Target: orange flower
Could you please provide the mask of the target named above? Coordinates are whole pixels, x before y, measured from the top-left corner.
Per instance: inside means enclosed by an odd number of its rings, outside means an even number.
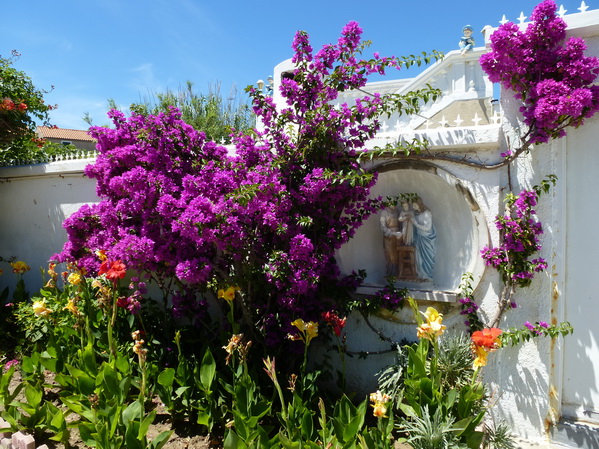
[[[471,339],[475,345],[489,349],[495,349],[501,346],[501,343],[498,337],[502,334],[502,330],[497,328],[486,328],[481,331],[476,331],[472,334]]]

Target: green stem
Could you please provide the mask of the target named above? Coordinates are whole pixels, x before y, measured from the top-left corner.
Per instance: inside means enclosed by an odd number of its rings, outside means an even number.
[[[117,311],[118,292],[116,284],[114,286],[113,298],[112,311],[111,318],[108,324],[108,338],[109,348],[111,360],[116,360],[116,347],[113,336],[113,330],[116,323]]]

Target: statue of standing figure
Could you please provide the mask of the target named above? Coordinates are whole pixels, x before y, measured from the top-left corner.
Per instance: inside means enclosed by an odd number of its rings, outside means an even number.
[[[397,198],[388,198],[387,204],[380,216],[380,229],[383,234],[383,240],[386,263],[386,276],[395,276],[397,272],[398,262],[398,258],[397,247],[401,244],[402,234],[400,231],[400,223],[397,208]]]
[[[436,231],[432,221],[432,214],[417,194],[413,193],[401,194],[397,197],[388,197],[386,205],[380,216],[380,229],[383,234],[384,249],[386,264],[386,276],[396,278],[401,281],[416,282],[432,282],[435,254]]]
[[[414,243],[416,250],[416,270],[419,276],[422,280],[431,281],[434,267],[436,232],[432,219],[432,214],[429,209],[425,206],[421,198],[419,197],[411,203],[415,213],[411,219],[414,228]]]

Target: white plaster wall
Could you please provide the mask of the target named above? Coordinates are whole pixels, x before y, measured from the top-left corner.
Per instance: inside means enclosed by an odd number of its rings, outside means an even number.
[[[83,168],[93,160],[74,160],[27,166],[0,168],[0,256],[6,259],[12,257],[25,261],[31,266],[31,270],[23,276],[30,294],[38,291],[42,284],[41,268],[46,269],[49,258],[61,250],[66,240],[66,233],[62,226],[63,221],[84,204],[90,204],[99,201],[95,193],[95,181],[84,177]],[[10,271],[10,267],[3,262],[4,275],[0,277],[0,291],[8,285],[12,292],[17,277]]]

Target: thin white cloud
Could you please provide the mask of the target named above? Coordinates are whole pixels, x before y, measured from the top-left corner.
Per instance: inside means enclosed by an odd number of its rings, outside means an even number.
[[[141,93],[148,92],[161,91],[162,85],[155,76],[153,63],[144,63],[130,70],[130,72],[134,74],[129,83],[130,87]]]

